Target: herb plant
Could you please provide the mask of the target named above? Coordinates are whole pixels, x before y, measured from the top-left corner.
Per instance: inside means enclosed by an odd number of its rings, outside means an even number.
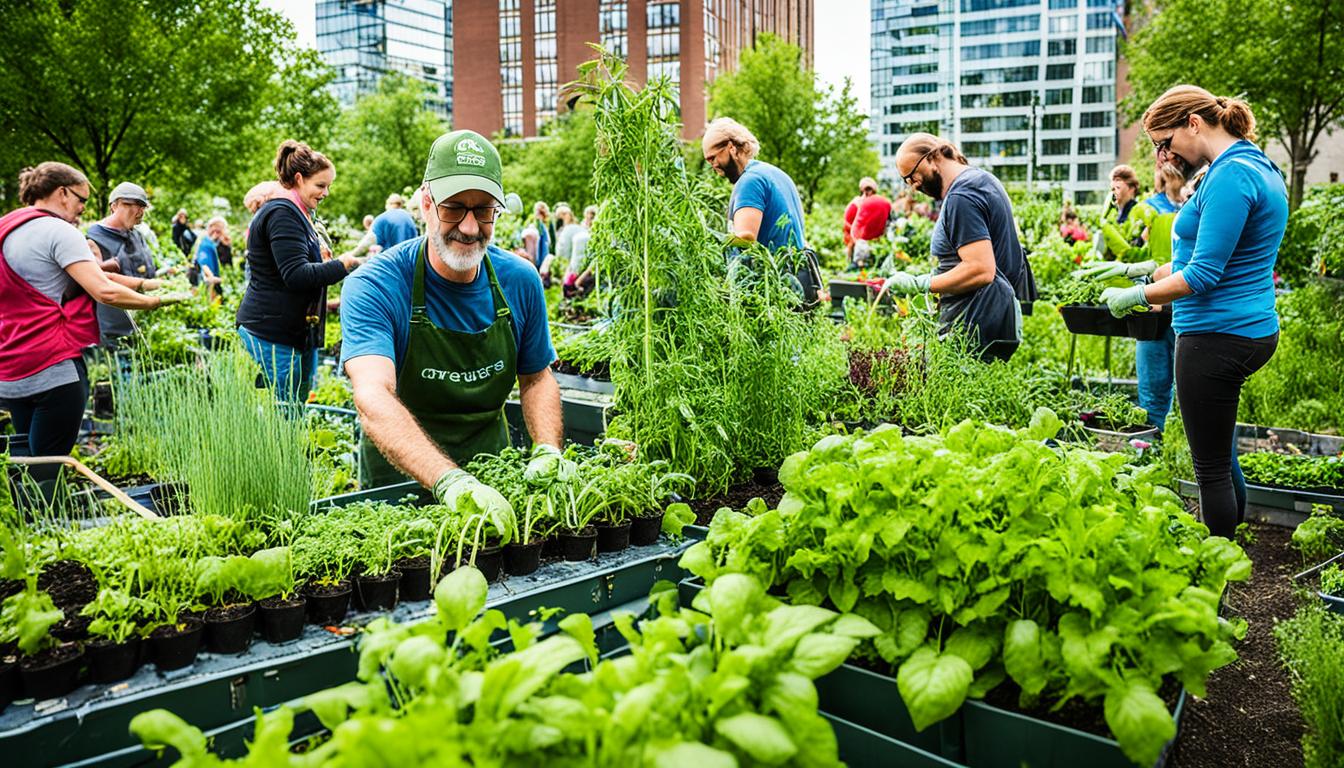
[[[1304,604],[1292,618],[1277,625],[1274,631],[1283,665],[1288,671],[1292,694],[1301,712],[1306,728],[1302,738],[1305,768],[1332,768],[1344,764],[1344,618],[1327,610],[1319,602]]]

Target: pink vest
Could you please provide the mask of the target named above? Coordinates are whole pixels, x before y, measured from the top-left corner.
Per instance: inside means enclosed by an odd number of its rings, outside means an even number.
[[[3,255],[3,243],[10,233],[21,225],[50,213],[31,207],[25,207],[0,217],[0,381],[15,381],[35,374],[59,362],[79,357],[84,348],[98,344],[99,334],[94,300],[84,292],[61,305],[45,296],[10,268]]]

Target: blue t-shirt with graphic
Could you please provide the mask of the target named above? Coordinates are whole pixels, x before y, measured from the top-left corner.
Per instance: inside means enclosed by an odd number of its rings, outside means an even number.
[[[801,249],[807,247],[804,238],[802,204],[795,185],[789,176],[777,167],[759,160],[751,160],[733,187],[729,208],[729,223],[740,208],[750,208],[761,210],[763,214],[757,240],[772,251],[791,246]]]
[[[353,357],[376,355],[392,359],[399,369],[405,356],[410,326],[412,285],[417,257],[424,237],[417,237],[376,255],[344,280],[341,297],[341,365]],[[541,372],[557,358],[550,336],[545,299],[540,276],[525,260],[492,245],[487,250],[506,302],[511,310],[513,331],[518,350],[517,373],[527,375]],[[484,264],[471,284],[450,283],[428,267],[425,278],[426,308],[429,318],[437,327],[460,332],[480,333],[496,320],[488,277]]]

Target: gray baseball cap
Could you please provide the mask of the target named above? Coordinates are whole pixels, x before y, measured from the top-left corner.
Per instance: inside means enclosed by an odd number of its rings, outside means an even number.
[[[147,194],[144,189],[140,186],[131,182],[122,182],[115,187],[109,196],[109,204],[121,199],[139,202],[149,207],[149,200]]]

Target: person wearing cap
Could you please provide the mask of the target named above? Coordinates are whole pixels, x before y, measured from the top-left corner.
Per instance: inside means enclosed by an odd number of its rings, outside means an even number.
[[[529,474],[538,483],[570,475],[574,465],[561,457],[562,430],[559,388],[548,367],[557,358],[550,338],[544,292],[535,268],[491,243],[496,218],[506,204],[499,154],[487,139],[472,131],[460,130],[441,135],[433,144],[426,167],[420,213],[427,224],[427,234],[382,252],[348,280],[342,291],[342,365],[352,384],[362,427],[361,484],[367,488],[403,481],[407,476],[432,489],[439,502],[453,506],[469,494],[479,507],[500,512],[510,507],[504,497],[460,468],[479,454],[496,453],[510,444],[503,407],[516,383],[519,388],[523,416],[534,445]]]
[[[137,226],[142,222],[150,206],[147,194],[142,187],[131,182],[123,182],[115,187],[109,197],[109,211],[107,216],[87,229],[86,236],[96,244],[102,259],[114,262],[120,274],[144,281],[156,280],[158,269],[154,255]],[[114,348],[124,338],[134,333],[135,327],[126,310],[106,304],[99,304],[96,309],[101,345]]]
[[[264,379],[283,402],[303,403],[312,385],[317,366],[318,352],[325,344],[326,288],[344,279],[364,262],[348,254],[335,259],[323,259],[324,244],[313,220],[313,211],[328,194],[336,173],[330,159],[303,143],[287,139],[280,146],[273,166],[285,194],[263,201],[248,228],[247,263],[250,277],[236,316],[240,342],[262,369]]]
[[[372,225],[372,230],[377,244],[382,250],[386,250],[400,243],[417,237],[420,233],[410,213],[405,210],[405,202],[400,194],[393,193],[386,200],[385,211],[375,218]]]
[[[860,194],[851,205],[854,213],[852,217],[846,212],[846,232],[852,245],[849,254],[852,266],[858,267],[867,266],[871,253],[867,242],[884,236],[892,208],[890,201],[878,192],[877,182],[870,177],[865,177],[859,182]]]

